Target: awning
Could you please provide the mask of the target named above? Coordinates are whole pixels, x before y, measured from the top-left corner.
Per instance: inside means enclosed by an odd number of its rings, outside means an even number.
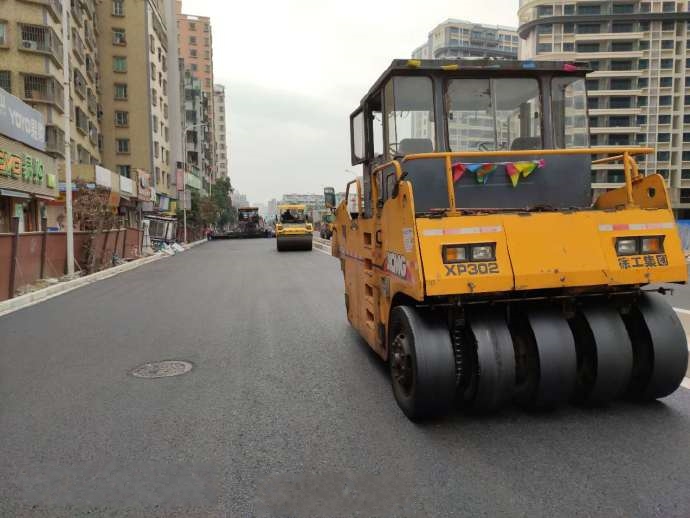
[[[0,189],[0,195],[3,196],[19,198],[26,199],[30,199],[31,195],[27,193],[12,190],[4,189]]]
[[[57,199],[54,197],[38,194],[34,194],[34,197],[41,200],[48,201],[54,201]]]

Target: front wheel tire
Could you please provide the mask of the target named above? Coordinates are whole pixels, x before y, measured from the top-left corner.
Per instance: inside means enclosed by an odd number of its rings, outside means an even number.
[[[454,355],[449,330],[443,320],[428,312],[421,312],[409,306],[399,306],[392,309],[389,330],[389,365],[394,396],[403,413],[413,422],[443,416],[453,407],[456,391],[456,376]]]

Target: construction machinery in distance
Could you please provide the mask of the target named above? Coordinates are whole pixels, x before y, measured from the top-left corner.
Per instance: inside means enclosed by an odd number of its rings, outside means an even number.
[[[275,228],[277,251],[312,250],[313,234],[313,226],[308,220],[306,205],[300,204],[285,204],[278,206],[278,213],[276,217],[276,226]]]
[[[242,207],[238,209],[238,222],[236,226],[227,232],[214,234],[214,239],[221,238],[237,239],[254,238],[265,238],[271,236],[271,232],[264,220],[260,215],[258,207]]]
[[[589,67],[578,63],[462,60],[395,60],[373,86],[350,117],[352,164],[363,164],[363,177],[347,183],[346,199],[337,207],[332,249],[344,273],[346,316],[377,354],[388,362],[394,395],[402,411],[412,420],[441,415],[457,405],[476,411],[491,411],[512,400],[528,407],[552,407],[567,401],[602,405],[622,396],[645,401],[669,395],[679,387],[687,369],[688,351],[684,329],[660,289],[652,289],[651,283],[687,282],[687,269],[663,177],[658,174],[642,174],[637,162],[654,149],[634,147],[589,148],[585,77]],[[591,164],[622,164],[625,184],[602,193],[592,203]],[[357,201],[352,208],[347,202],[354,191]]]

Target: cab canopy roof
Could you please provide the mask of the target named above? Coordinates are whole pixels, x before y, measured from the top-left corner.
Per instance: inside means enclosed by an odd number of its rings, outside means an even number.
[[[304,204],[279,204],[278,207],[280,209],[295,209],[297,210],[302,209],[302,210],[306,209],[306,205]]]
[[[558,61],[506,60],[462,58],[458,59],[427,60],[411,59],[395,59],[377,80],[362,100],[362,105],[372,95],[380,91],[390,78],[397,75],[433,75],[440,76],[447,74],[456,77],[491,77],[514,76],[518,73],[522,76],[535,76],[547,74],[554,75],[577,75],[582,76],[592,71],[589,65],[583,62],[562,62]]]

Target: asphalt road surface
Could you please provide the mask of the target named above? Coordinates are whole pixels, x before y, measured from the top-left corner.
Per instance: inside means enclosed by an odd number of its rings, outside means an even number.
[[[114,516],[345,517],[517,516],[690,517],[690,391],[682,388],[666,400],[647,405],[620,403],[605,409],[564,408],[552,413],[530,414],[513,407],[491,418],[455,414],[448,419],[423,426],[410,423],[396,407],[384,366],[365,347],[346,322],[339,264],[319,251],[277,254],[273,239],[213,242],[0,318],[0,516]],[[181,376],[145,380],[131,375],[132,369],[147,362],[172,359],[193,362],[193,370]]]

